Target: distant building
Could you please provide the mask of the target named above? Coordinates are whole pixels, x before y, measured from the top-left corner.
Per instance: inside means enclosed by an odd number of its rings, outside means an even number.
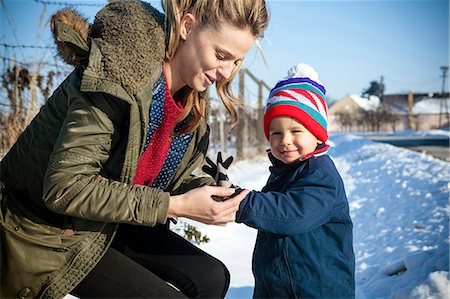
[[[379,98],[375,96],[371,96],[368,98],[364,98],[358,95],[347,95],[342,99],[334,103],[329,109],[329,114],[334,114],[344,112],[355,113],[359,113],[365,111],[375,110],[379,106],[380,102]]]
[[[426,130],[442,128],[449,128],[450,99],[447,92],[442,99],[440,94],[402,94],[384,95],[381,100],[375,96],[371,96],[368,98],[357,95],[348,95],[330,106],[328,115],[329,121],[329,132],[350,131],[350,132],[363,131],[397,131],[409,129],[416,130]]]
[[[426,97],[422,99],[413,105],[413,129],[418,130],[426,130],[442,128],[449,128],[450,98],[440,98]]]

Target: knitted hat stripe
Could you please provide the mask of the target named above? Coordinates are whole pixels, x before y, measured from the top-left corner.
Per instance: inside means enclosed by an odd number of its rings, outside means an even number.
[[[297,93],[308,99],[315,107],[316,109],[320,111],[319,104],[320,104],[320,100],[319,102],[309,93],[305,90],[297,89],[292,89],[292,91]]]
[[[325,113],[326,117],[328,117],[327,105],[324,99],[318,94],[317,94],[313,91],[312,91],[317,98],[318,98],[322,105],[321,104],[322,109]]]
[[[313,93],[309,93],[305,91],[301,92],[294,91],[290,90],[286,90],[278,93],[273,96],[275,97],[270,98],[267,103],[267,108],[275,102],[286,100],[286,98],[290,98],[297,102],[301,102],[324,115],[321,117],[327,117],[326,110],[323,105],[323,101],[322,101]]]
[[[296,97],[293,95],[292,95],[287,91],[281,91],[277,92],[277,93],[273,95],[273,100],[274,98],[278,98],[282,99],[286,97],[290,98],[296,101],[297,101]]]
[[[298,108],[302,110],[311,116],[312,119],[319,123],[322,128],[327,129],[327,123],[323,116],[316,110],[313,108],[303,103],[294,101],[286,100],[281,100],[271,104],[269,108],[266,113],[268,113],[268,110],[274,109],[278,107],[279,106],[291,106],[291,108]],[[302,122],[302,120],[299,121]]]
[[[290,84],[289,84],[275,88],[272,89],[269,95],[269,97],[273,96],[273,94],[279,91],[289,89],[300,89],[313,91],[320,95],[323,98],[325,98],[325,94],[322,91],[322,90],[313,85],[308,84],[304,84],[292,83]]]
[[[327,116],[327,108],[325,100],[319,95],[313,91],[309,92],[311,93],[307,93],[314,99],[314,103],[315,102],[319,112],[326,118]]]
[[[272,97],[288,97],[294,100],[298,101],[300,99],[297,99],[299,93],[305,97],[313,103],[313,105],[318,109],[316,110],[320,110],[319,106],[323,107],[322,108],[321,111],[326,111],[323,104],[325,102],[318,94],[313,91],[311,92],[318,97],[319,97],[319,101],[315,98],[309,93],[303,89],[295,88],[291,89],[281,90],[273,94]]]
[[[288,97],[296,101],[298,101],[302,102],[303,99],[306,105],[312,104],[317,110],[320,110],[316,99],[315,99],[306,91],[299,89],[289,89],[291,90],[286,90],[278,92],[273,95],[273,97],[277,97],[281,98],[284,97]],[[284,99],[279,99],[282,100]]]
[[[272,90],[276,89],[282,86],[295,83],[307,83],[311,84],[316,87],[320,89],[323,94],[326,94],[326,91],[324,87],[318,83],[306,77],[293,77],[295,78],[290,78],[285,80],[279,81]]]
[[[285,103],[294,105],[294,103],[301,103],[306,106],[307,106],[311,109],[313,109],[320,113],[315,106],[310,100],[306,98],[301,95],[297,94],[295,100],[290,100],[289,98],[285,97],[275,97],[271,98],[270,104],[268,101],[268,106],[266,107],[266,111],[272,108],[273,105],[282,102],[280,103]]]

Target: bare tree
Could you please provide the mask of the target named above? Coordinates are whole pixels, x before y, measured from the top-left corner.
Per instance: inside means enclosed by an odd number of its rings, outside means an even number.
[[[351,114],[346,112],[341,112],[336,114],[336,118],[338,122],[339,122],[341,126],[343,131],[351,131],[352,128],[354,123],[354,120]]]
[[[1,83],[3,91],[6,95],[6,101],[0,102],[2,108],[0,114],[0,134],[1,138],[0,151],[6,151],[12,146],[19,136],[29,123],[35,114],[29,111],[36,111],[38,107],[32,107],[37,105],[35,101],[30,100],[31,97],[36,97],[38,89],[46,99],[50,93],[53,85],[53,80],[55,73],[50,70],[45,77],[34,72],[30,72],[28,68],[23,65],[19,64],[14,60],[12,66],[5,69],[1,75]]]
[[[381,126],[385,123],[387,124],[392,122],[395,118],[395,116],[383,107],[380,104],[380,106],[375,109],[376,110],[366,112],[365,114],[365,118],[367,121],[369,126],[372,131],[380,131]]]

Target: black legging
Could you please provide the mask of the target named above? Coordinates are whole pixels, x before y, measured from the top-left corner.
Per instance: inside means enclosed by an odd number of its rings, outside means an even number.
[[[71,293],[80,298],[215,298],[224,298],[230,282],[230,274],[223,263],[193,245],[180,236],[161,225],[151,228],[121,224],[115,239],[112,245],[101,260],[81,283]]]

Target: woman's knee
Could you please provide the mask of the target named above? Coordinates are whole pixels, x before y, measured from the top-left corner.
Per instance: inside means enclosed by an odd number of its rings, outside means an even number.
[[[202,289],[201,294],[200,298],[223,298],[228,290],[230,282],[230,273],[226,266],[219,260],[212,257],[210,257],[207,263],[203,265],[204,269],[207,269],[202,277],[203,281],[199,283]]]

